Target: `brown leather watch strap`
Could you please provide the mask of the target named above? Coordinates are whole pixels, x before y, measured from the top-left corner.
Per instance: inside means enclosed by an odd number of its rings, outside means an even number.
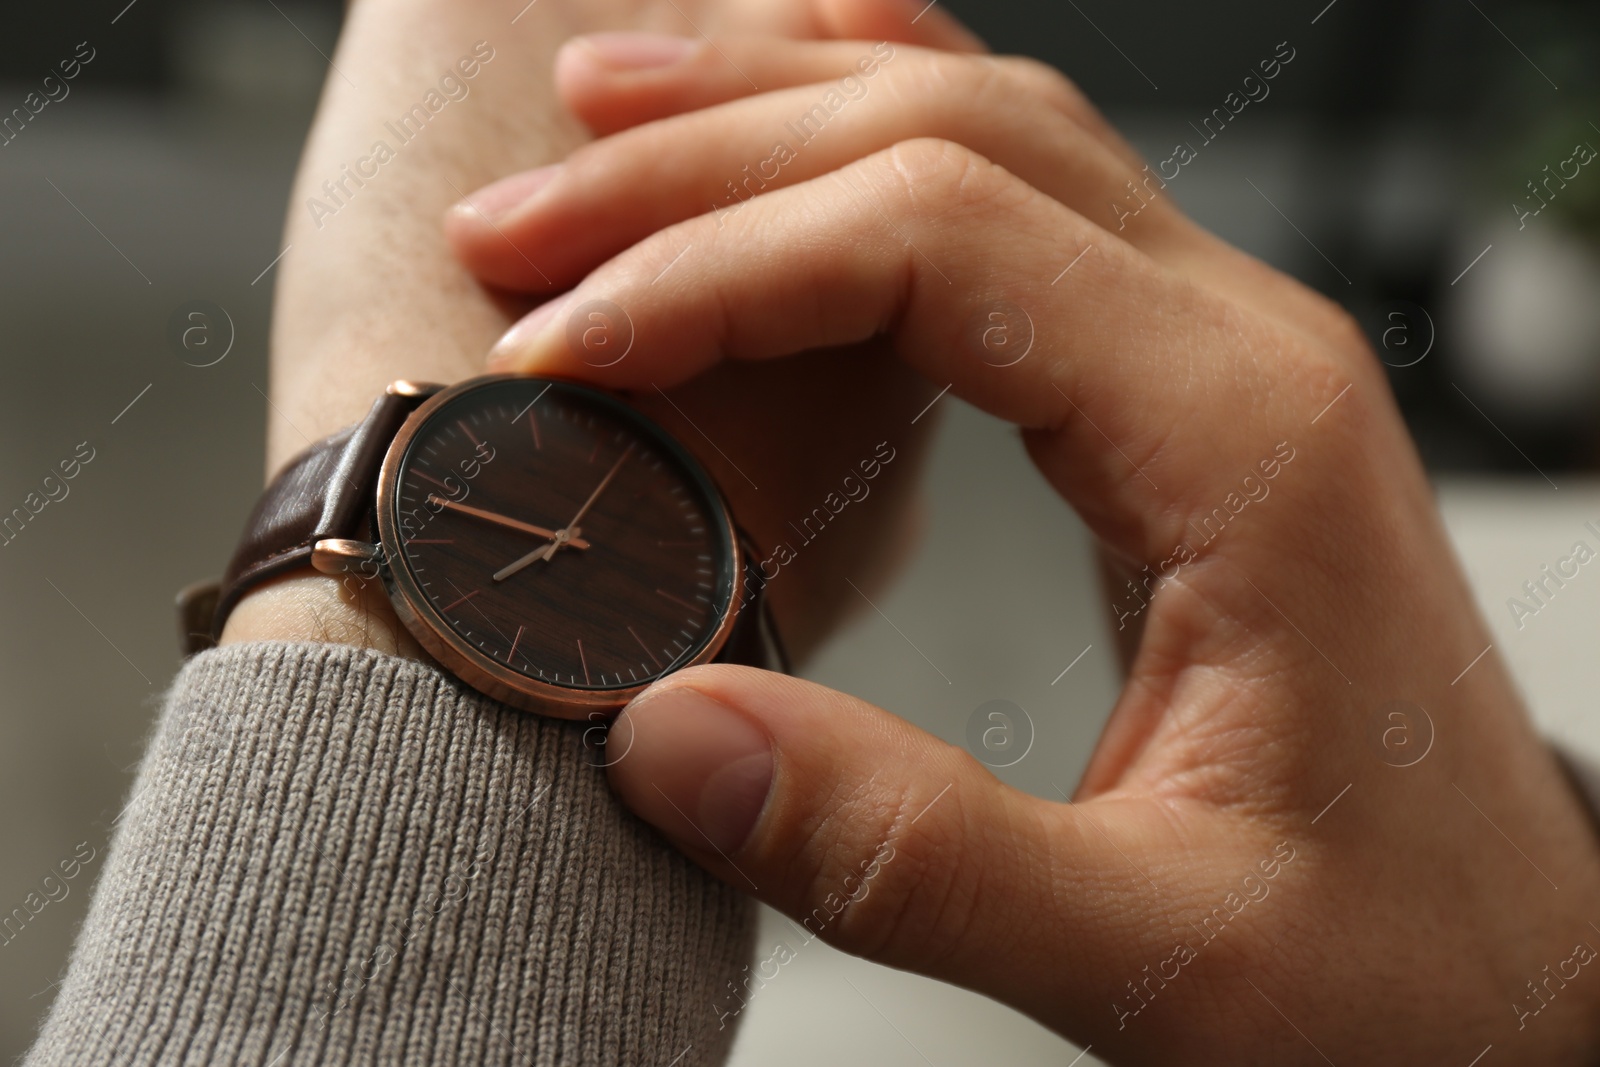
[[[246,524],[244,536],[222,578],[210,627],[213,640],[219,637],[229,614],[248,590],[267,579],[310,564],[313,545],[323,538],[357,538],[365,527],[382,461],[399,428],[427,394],[403,395],[390,392],[377,399],[362,422],[335,433],[300,452],[267,487]]]
[[[771,610],[771,599],[764,594],[766,581],[759,569],[760,552],[750,536],[740,529],[739,538],[745,561],[745,588],[748,592],[747,607],[730,632],[726,643],[714,661],[791,673],[791,664],[778,632]]]

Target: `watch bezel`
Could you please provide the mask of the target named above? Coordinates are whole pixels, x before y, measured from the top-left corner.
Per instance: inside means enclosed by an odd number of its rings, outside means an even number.
[[[579,689],[531,678],[490,657],[460,637],[423,594],[404,553],[394,515],[394,505],[402,464],[411,444],[436,411],[465,394],[505,381],[545,381],[586,391],[623,407],[666,439],[705,485],[728,548],[731,586],[728,601],[712,635],[695,655],[668,673],[715,660],[727,644],[745,602],[744,550],[726,498],[703,464],[659,424],[615,394],[585,382],[553,375],[527,376],[504,374],[476,377],[442,389],[420,404],[408,417],[390,444],[380,469],[374,503],[376,529],[383,556],[381,571],[389,598],[399,618],[427,652],[448,670],[476,689],[521,710],[558,718],[582,720],[615,713],[661,676],[635,686],[607,689]]]

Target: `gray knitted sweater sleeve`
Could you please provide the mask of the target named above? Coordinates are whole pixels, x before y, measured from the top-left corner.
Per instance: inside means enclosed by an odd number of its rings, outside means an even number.
[[[344,646],[259,642],[203,652],[185,663],[170,690],[128,807],[121,818],[60,993],[26,1065],[68,1064],[479,1064],[688,1065],[720,1063],[732,1034],[715,1009],[718,993],[748,959],[754,914],[746,899],[700,872],[619,805],[583,743],[586,724],[537,719],[482,696],[428,665]]]

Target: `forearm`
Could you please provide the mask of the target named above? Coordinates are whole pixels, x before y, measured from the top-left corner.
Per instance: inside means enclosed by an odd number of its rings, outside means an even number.
[[[518,6],[477,0],[446,4],[431,0],[368,0],[353,5],[295,181],[278,273],[272,349],[274,415],[269,421],[268,467],[274,470],[308,442],[357,420],[390,379],[405,377],[450,383],[480,371],[482,353],[502,328],[506,317],[452,260],[441,236],[442,213],[467,191],[508,170],[556,159],[582,139],[582,132],[559,108],[550,79],[551,56],[585,17],[576,3],[536,3],[513,25]]]

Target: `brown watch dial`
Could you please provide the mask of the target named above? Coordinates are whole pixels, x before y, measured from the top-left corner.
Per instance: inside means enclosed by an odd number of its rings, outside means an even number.
[[[492,378],[447,391],[421,409],[400,435],[385,466],[378,506],[389,577],[418,619],[456,651],[495,673],[571,690],[605,691],[637,688],[698,658],[724,633],[724,619],[737,595],[735,570],[739,556],[731,522],[719,493],[702,468],[667,434],[615,397],[574,383],[534,378]]]

